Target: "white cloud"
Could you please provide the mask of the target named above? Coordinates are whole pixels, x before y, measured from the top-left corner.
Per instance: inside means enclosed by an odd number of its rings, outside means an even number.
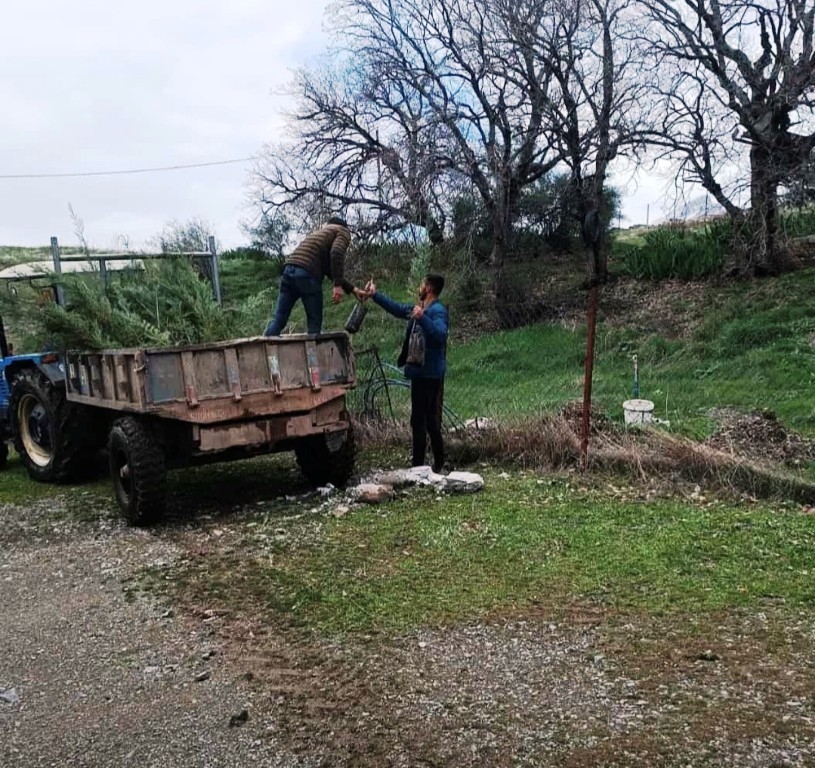
[[[0,41],[0,101],[3,105],[0,174],[98,171],[204,162],[250,156],[281,133],[285,100],[277,93],[290,79],[291,70],[325,48],[323,15],[327,0],[301,0],[295,4],[280,0],[171,0],[126,4],[85,0],[14,0],[4,5]],[[74,239],[67,208],[69,201],[84,221],[91,244],[109,246],[124,232],[136,246],[161,229],[165,221],[199,216],[212,222],[221,241],[228,246],[240,242],[239,221],[244,215],[246,166],[234,165],[157,174],[66,179],[0,180],[0,244],[46,244],[52,234],[67,243]]]

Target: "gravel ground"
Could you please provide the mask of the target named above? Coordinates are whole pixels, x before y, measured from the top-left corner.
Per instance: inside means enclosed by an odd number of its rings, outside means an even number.
[[[403,766],[815,766],[815,629],[810,615],[781,619],[771,612],[717,617],[700,623],[609,616],[588,607],[561,616],[531,615],[395,637],[362,636],[340,644],[199,607],[175,608],[135,588],[145,567],[160,572],[203,544],[233,547],[244,540],[245,522],[239,515],[211,525],[204,519],[147,532],[125,528],[98,497],[77,490],[21,507],[0,506],[0,740],[3,766]],[[313,535],[320,527],[316,519],[304,527]]]
[[[56,498],[25,508],[5,506],[0,512],[0,586],[3,595],[0,616],[0,684],[0,741],[4,766],[191,766],[305,766],[313,763],[292,756],[252,718],[239,726],[241,712],[250,710],[255,693],[220,653],[216,618],[194,624],[177,618],[172,610],[128,592],[126,586],[136,571],[148,566],[160,567],[180,556],[180,549],[166,538],[131,529],[105,518],[83,523],[65,523],[65,500]]]

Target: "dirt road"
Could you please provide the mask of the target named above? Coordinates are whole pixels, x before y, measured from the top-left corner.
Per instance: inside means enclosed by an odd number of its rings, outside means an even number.
[[[781,625],[771,614],[717,617],[705,625],[673,624],[647,618],[615,617],[577,608],[567,619],[532,614],[394,637],[371,635],[334,641],[197,606],[175,605],[140,588],[143,573],[162,574],[203,545],[234,548],[257,500],[219,520],[194,515],[153,531],[131,530],[119,522],[107,497],[94,490],[56,490],[24,504],[0,506],[0,739],[3,766],[151,767],[282,766],[802,766],[815,764],[813,627],[810,619]]]

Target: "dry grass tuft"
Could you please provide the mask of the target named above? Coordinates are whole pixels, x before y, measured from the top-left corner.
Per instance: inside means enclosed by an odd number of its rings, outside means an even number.
[[[626,476],[634,482],[660,478],[690,481],[709,489],[758,497],[790,500],[803,504],[815,504],[815,484],[773,462],[760,463],[653,428],[625,430],[612,423],[599,419],[594,423],[589,450],[589,472],[610,472]],[[515,424],[495,424],[446,435],[450,464],[457,466],[484,461],[513,465],[528,469],[562,469],[579,465],[580,407],[570,403],[562,413],[546,414],[539,418]],[[368,423],[357,426],[361,442],[367,446],[380,448],[407,447],[410,433],[408,424],[388,424]]]

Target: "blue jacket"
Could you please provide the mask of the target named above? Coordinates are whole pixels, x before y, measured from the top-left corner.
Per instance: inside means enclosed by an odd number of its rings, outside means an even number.
[[[425,338],[425,360],[423,366],[405,365],[405,375],[407,379],[424,378],[440,379],[444,377],[446,369],[446,354],[448,330],[448,309],[437,300],[425,308],[423,316],[417,323]],[[378,290],[372,297],[373,301],[394,317],[409,320],[414,304],[396,302]],[[412,329],[413,322],[409,322],[406,329],[405,339]]]

